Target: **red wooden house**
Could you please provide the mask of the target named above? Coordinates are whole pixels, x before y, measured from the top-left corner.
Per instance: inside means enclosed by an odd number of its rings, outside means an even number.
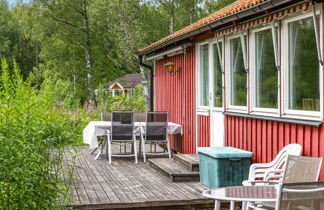
[[[195,153],[197,147],[208,146],[232,146],[254,152],[254,162],[268,162],[272,160],[281,148],[290,143],[296,142],[303,145],[303,155],[324,157],[323,101],[323,34],[323,3],[319,1],[277,0],[238,0],[232,4],[138,51],[140,64],[148,68],[152,68],[152,77],[154,73],[154,110],[159,111],[168,111],[170,120],[176,123],[182,124],[184,130],[182,138],[182,153]],[[144,63],[149,60],[154,60],[154,68]],[[324,178],[323,171],[320,178]]]

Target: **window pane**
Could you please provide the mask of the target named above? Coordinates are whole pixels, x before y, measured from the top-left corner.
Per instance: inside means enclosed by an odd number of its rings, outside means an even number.
[[[200,46],[200,105],[205,106],[209,106],[209,99],[208,101],[209,95],[209,55],[208,48],[209,50],[208,44],[207,44]]]
[[[222,73],[220,60],[221,56],[218,52],[217,44],[214,44],[213,46],[214,58],[213,57],[214,63],[213,61],[214,82],[214,107],[222,107]],[[222,43],[219,43],[220,52],[222,52]]]
[[[256,66],[256,106],[262,108],[277,108],[277,82],[278,76],[276,68],[271,28],[268,30],[260,31],[255,34],[256,54],[255,64]]]
[[[246,90],[247,82],[247,75],[245,70],[243,56],[240,38],[236,38],[231,40],[230,41],[230,54],[231,78],[231,105],[242,106],[246,106],[247,104],[247,88]]]
[[[312,19],[311,17],[289,23],[288,27],[289,31],[289,60],[289,88],[289,109],[297,110],[320,111],[320,104],[319,100],[320,96],[319,83],[319,65],[318,61],[316,44],[314,28]]]
[[[121,96],[123,92],[122,90],[115,90],[115,96]]]

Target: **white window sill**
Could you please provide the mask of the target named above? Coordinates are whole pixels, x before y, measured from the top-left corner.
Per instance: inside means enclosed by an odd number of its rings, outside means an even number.
[[[296,119],[307,120],[318,121],[322,122],[321,114],[319,112],[315,114],[313,111],[312,114],[307,115],[305,114],[298,114],[294,113],[294,114],[289,113],[285,113],[281,116],[287,118]]]
[[[238,117],[254,119],[271,121],[278,122],[288,123],[295,124],[305,125],[309,126],[318,127],[322,124],[322,120],[320,119],[315,120],[305,119],[297,118],[299,119],[293,118],[289,118],[285,116],[279,117],[275,117],[269,116],[248,114],[233,112],[224,112],[224,115]]]
[[[196,113],[197,115],[208,116],[209,116],[210,113],[209,108],[203,107],[199,107],[198,109],[197,107]]]
[[[233,106],[231,105],[227,107],[226,111],[233,112],[241,113],[245,113],[247,114],[248,112],[247,107],[241,106]]]
[[[251,112],[249,113],[253,115],[265,116],[276,117],[280,117],[279,112],[279,110],[277,109],[273,109],[257,108],[252,108]]]

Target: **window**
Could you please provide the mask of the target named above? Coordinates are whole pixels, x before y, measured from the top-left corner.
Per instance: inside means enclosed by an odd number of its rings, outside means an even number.
[[[201,113],[206,112],[209,108],[214,111],[221,111],[223,106],[223,76],[226,72],[226,89],[227,111],[250,112],[257,115],[262,115],[295,118],[311,120],[321,120],[322,118],[323,77],[319,61],[322,59],[321,50],[316,40],[316,35],[312,13],[297,13],[266,25],[262,25],[247,32],[243,31],[229,36],[225,35],[223,41],[216,39],[197,45],[197,61],[198,102]],[[322,33],[322,19],[318,16],[318,28]],[[318,10],[313,14],[320,14]],[[227,56],[222,56],[225,51]]]
[[[222,59],[222,42],[218,42],[218,43],[219,44],[215,43],[212,45],[213,51],[213,70],[212,68],[213,74],[213,81],[214,83],[213,88],[214,86],[213,93],[214,98],[213,102],[213,106],[216,107],[221,107],[223,106],[222,101],[222,63],[221,65]]]
[[[247,106],[247,74],[245,70],[243,54],[240,37],[236,38],[234,38],[229,41],[230,49],[230,56],[229,60],[230,62],[230,105],[235,106]]]
[[[204,44],[200,46],[199,51],[200,56],[199,77],[200,96],[199,105],[202,106],[209,106],[209,46],[208,44]]]
[[[278,107],[278,91],[277,87],[278,81],[278,76],[275,57],[272,33],[271,29],[266,29],[254,33],[254,39],[255,45],[254,49],[255,53],[255,57],[254,62],[255,62],[254,87],[254,91],[255,97],[254,106],[258,108],[277,109]]]
[[[288,22],[287,27],[288,32],[287,37],[288,37],[287,56],[287,77],[286,81],[287,96],[286,109],[291,110],[320,112],[320,81],[319,66],[313,21],[312,17],[308,17],[301,19]]]
[[[123,94],[123,90],[114,90],[114,96],[122,96]]]

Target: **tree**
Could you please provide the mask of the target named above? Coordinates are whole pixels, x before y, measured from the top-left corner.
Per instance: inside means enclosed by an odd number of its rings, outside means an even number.
[[[91,33],[89,19],[88,8],[87,10],[88,4],[88,0],[74,1],[53,1],[43,0],[42,3],[47,9],[45,12],[45,15],[48,15],[52,20],[64,25],[70,27],[78,33],[82,34],[81,37],[82,37],[79,43],[82,47],[84,52],[84,59],[86,64],[87,80],[87,86],[89,101],[92,105],[96,106],[96,101],[94,88],[93,81],[93,68],[92,51]],[[81,19],[81,23],[79,22]]]
[[[158,3],[163,7],[165,11],[167,11],[169,18],[169,32],[170,34],[174,33],[175,21],[175,11],[177,6],[176,3],[177,3],[176,0],[157,0]]]
[[[185,1],[181,0],[64,0],[33,0],[29,3],[20,2],[11,10],[17,25],[7,27],[10,34],[17,29],[26,45],[31,47],[18,48],[15,58],[22,55],[25,49],[31,49],[32,56],[20,56],[26,60],[17,60],[19,64],[26,66],[26,75],[34,69],[38,79],[36,83],[42,82],[40,74],[45,71],[54,80],[68,81],[73,84],[69,91],[83,103],[87,100],[94,104],[96,103],[94,89],[127,73],[136,72],[141,72],[134,54],[137,50],[150,44],[194,22],[208,14],[202,10],[215,4],[229,2],[229,0],[217,1],[209,1],[208,4],[200,0]],[[15,44],[20,43],[18,38],[6,38]],[[2,35],[7,31],[3,29],[0,33],[0,44]],[[11,21],[3,21],[3,26]],[[24,65],[27,61],[31,61],[28,65]],[[1,23],[1,16],[7,13],[1,13],[0,18]],[[6,47],[5,40],[2,45]]]
[[[204,6],[203,6],[205,14],[203,15],[207,15],[216,11],[223,8],[232,3],[236,1],[234,0],[207,0],[204,2]]]
[[[12,58],[15,58],[16,61],[21,70],[21,74],[26,78],[31,71],[34,66],[39,62],[38,57],[37,45],[29,40],[29,39],[25,37],[21,31],[21,29],[18,24],[17,18],[13,14],[13,12],[9,10],[8,4],[5,0],[0,0],[0,58],[7,58],[8,61],[12,61]],[[12,66],[13,66],[13,62],[9,62]]]

